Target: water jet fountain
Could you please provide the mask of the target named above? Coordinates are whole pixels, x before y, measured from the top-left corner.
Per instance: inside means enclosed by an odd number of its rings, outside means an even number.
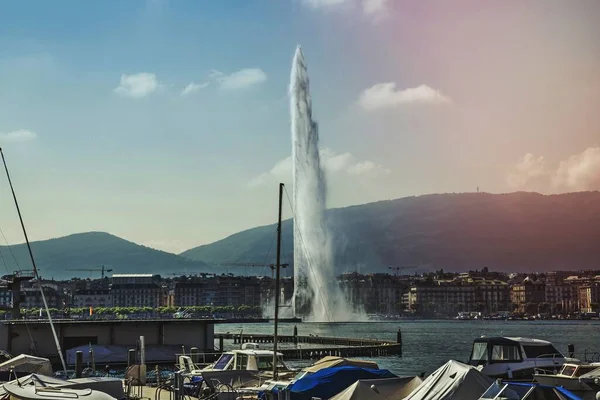
[[[293,179],[294,229],[294,278],[295,284],[293,306],[294,314],[306,320],[319,321],[345,321],[354,320],[352,312],[337,282],[334,267],[333,249],[325,217],[327,187],[318,149],[319,136],[317,123],[312,119],[312,108],[307,67],[302,50],[298,47],[295,53],[292,66],[290,87],[291,103],[291,119]]]

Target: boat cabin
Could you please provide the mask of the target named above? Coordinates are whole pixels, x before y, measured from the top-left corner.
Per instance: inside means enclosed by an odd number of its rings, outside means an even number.
[[[600,363],[587,364],[565,363],[562,368],[557,375],[557,376],[569,378],[578,378],[581,376],[597,369],[600,367]]]
[[[549,342],[544,340],[515,337],[482,337],[474,340],[469,361],[469,365],[478,366],[482,373],[492,377],[523,378],[530,378],[536,370],[547,370],[556,373],[566,361],[563,355]]]
[[[273,371],[273,351],[253,349],[243,349],[241,350],[235,350],[223,353],[219,359],[214,364],[207,368],[211,370],[238,370],[261,371]],[[283,361],[283,356],[281,353],[277,353],[277,371],[288,371]]]
[[[498,363],[517,362],[521,362],[527,359],[554,358],[565,358],[550,342],[542,340],[536,339],[501,337],[482,337],[474,340],[473,346],[469,362],[470,365],[477,366]]]

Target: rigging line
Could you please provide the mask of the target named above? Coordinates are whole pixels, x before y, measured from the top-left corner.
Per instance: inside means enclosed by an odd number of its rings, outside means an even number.
[[[295,232],[298,232],[300,240],[302,244],[305,254],[309,268],[308,268],[314,280],[317,281],[314,270],[312,261],[306,245],[303,238],[302,234],[299,229],[295,229]],[[328,307],[325,303],[323,292],[322,288],[318,288],[320,300],[329,319],[329,322],[333,322],[333,319]],[[289,203],[295,220],[296,214],[290,198],[286,188],[284,185],[284,189]],[[336,333],[335,332],[332,325],[332,332]]]
[[[41,296],[47,313],[49,322],[55,341],[60,358],[65,374],[67,369],[63,354],[48,306],[43,288],[42,288],[39,275],[31,247],[20,210],[16,196],[2,149],[0,147],[0,152],[9,184],[15,204],[29,253],[33,268],[34,273],[39,283]]]
[[[8,247],[9,251],[10,252],[12,257],[14,260],[18,270],[20,267],[16,257],[12,249],[12,246],[9,244],[7,239],[2,229],[0,227],[0,233],[2,236],[6,244],[6,247]]]

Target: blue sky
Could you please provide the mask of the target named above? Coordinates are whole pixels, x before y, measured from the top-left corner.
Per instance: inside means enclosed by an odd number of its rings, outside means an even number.
[[[330,206],[340,206],[425,193],[473,191],[477,185],[488,191],[536,190],[549,193],[600,188],[599,80],[599,2],[583,1],[569,7],[559,1],[516,2],[460,1],[451,7],[443,2],[420,3],[388,0],[102,1],[30,1],[0,2],[0,142],[8,159],[32,239],[42,239],[91,230],[107,231],[140,243],[175,252],[209,242],[249,227],[274,222],[277,181],[291,182],[286,158],[291,153],[287,91],[291,61],[296,44],[302,44],[308,62],[314,106],[330,183]],[[5,183],[1,185],[0,225],[11,243],[22,241]]]

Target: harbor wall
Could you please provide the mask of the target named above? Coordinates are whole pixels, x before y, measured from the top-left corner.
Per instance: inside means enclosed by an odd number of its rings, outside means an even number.
[[[183,346],[187,348],[196,347],[201,351],[214,352],[214,321],[183,319],[181,320],[147,320],[125,321],[70,321],[60,320],[54,322],[55,327],[63,352],[74,347],[91,344],[106,345],[122,345],[135,349],[140,336],[144,335],[146,345]],[[0,326],[0,347],[5,349],[14,356],[23,353],[52,358],[57,356],[55,341],[50,326],[47,321],[26,322],[21,320],[15,321],[5,321]]]

